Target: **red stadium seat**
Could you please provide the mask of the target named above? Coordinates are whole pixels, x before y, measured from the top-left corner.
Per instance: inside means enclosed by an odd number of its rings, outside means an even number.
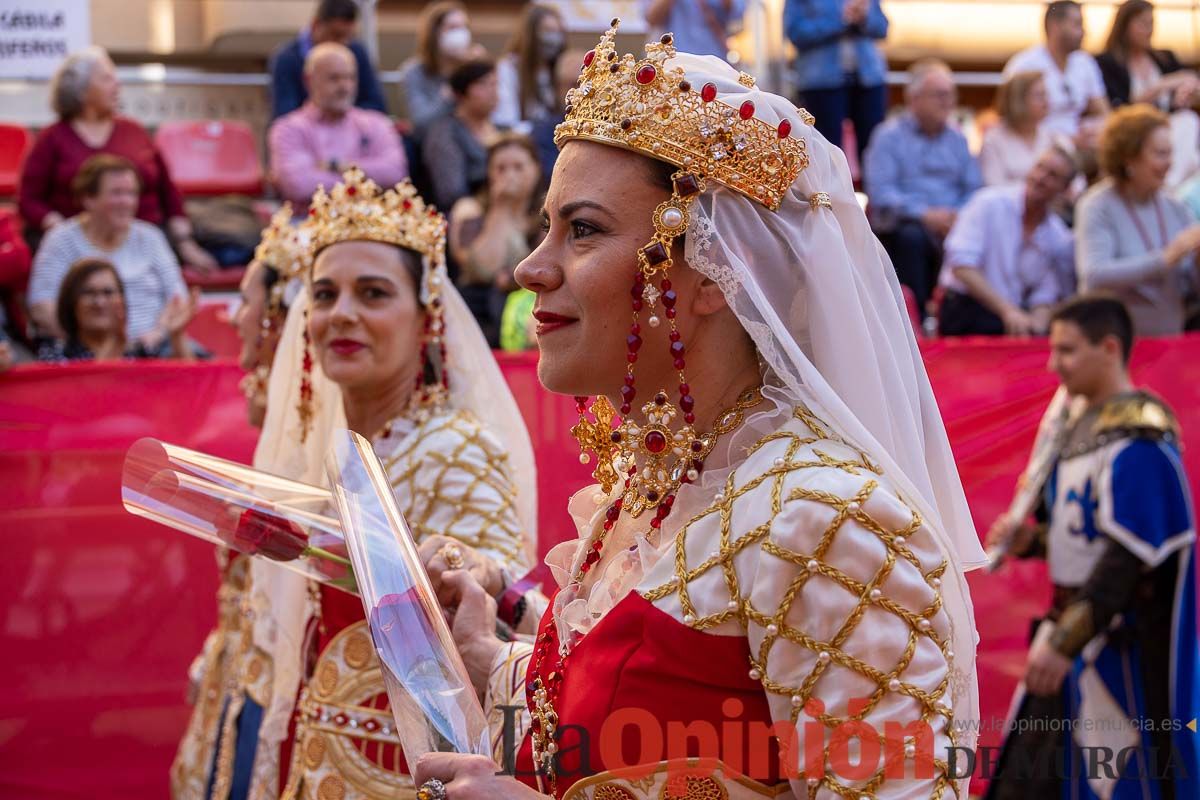
[[[20,172],[24,158],[32,143],[33,137],[28,129],[20,125],[0,123],[0,195],[7,196],[15,195]]]
[[[255,138],[249,126],[242,122],[213,120],[164,121],[156,131],[155,141],[166,162],[173,181],[184,195],[199,196],[230,194],[261,195],[263,188],[264,176]]]

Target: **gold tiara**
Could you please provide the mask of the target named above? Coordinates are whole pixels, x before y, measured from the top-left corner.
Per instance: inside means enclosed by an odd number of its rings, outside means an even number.
[[[291,203],[285,203],[273,215],[269,224],[263,233],[254,253],[254,260],[272,268],[285,280],[298,276],[302,271],[305,255],[304,238],[297,226],[292,223],[293,213]]]
[[[715,83],[692,86],[681,67],[667,68],[665,62],[676,55],[671,34],[665,34],[658,43],[647,44],[644,59],[616,53],[615,40],[619,20],[615,19],[594,50],[587,52],[577,85],[567,93],[565,121],[557,126],[554,139],[558,146],[571,139],[590,140],[629,149],[672,164],[694,174],[716,181],[776,211],[792,183],[809,162],[804,140],[791,137],[793,122],[785,118],[775,126],[756,118],[754,102],[748,99],[736,108],[718,99]],[[753,78],[742,72],[738,83],[753,88]],[[810,119],[805,112],[797,111],[797,119]]]
[[[323,186],[317,189],[310,204],[309,215],[302,226],[302,237],[307,234],[307,267],[324,248],[339,242],[361,240],[392,244],[415,252],[427,258],[435,268],[444,261],[446,226],[445,218],[433,206],[427,205],[407,178],[390,190],[383,190],[357,167],[351,167],[343,173],[342,180],[327,193]]]

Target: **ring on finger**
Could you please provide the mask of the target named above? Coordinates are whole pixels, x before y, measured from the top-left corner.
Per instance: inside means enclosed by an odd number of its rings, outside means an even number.
[[[432,778],[423,783],[416,793],[417,800],[447,800],[448,797],[445,785],[440,779]]]
[[[445,560],[450,569],[455,570],[462,569],[465,563],[462,548],[457,544],[452,542],[444,545],[438,550],[438,554]]]

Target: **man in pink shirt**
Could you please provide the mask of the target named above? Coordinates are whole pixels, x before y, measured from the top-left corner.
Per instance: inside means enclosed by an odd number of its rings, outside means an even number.
[[[310,97],[300,108],[277,119],[271,127],[268,139],[272,178],[283,199],[290,201],[302,212],[317,187],[333,188],[345,169],[355,165],[381,186],[391,186],[408,175],[408,169],[400,137],[390,119],[381,112],[354,107],[357,85],[357,66],[352,52],[340,43],[327,42],[315,46],[306,57],[304,74]]]

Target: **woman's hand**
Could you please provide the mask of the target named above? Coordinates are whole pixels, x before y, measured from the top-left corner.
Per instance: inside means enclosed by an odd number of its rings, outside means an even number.
[[[160,317],[159,324],[169,339],[173,339],[182,334],[195,316],[198,310],[200,294],[198,288],[193,287],[187,296],[176,295],[171,298]]]
[[[196,314],[199,306],[199,289],[193,287],[187,296],[176,295],[171,298],[159,319],[158,328],[162,333],[157,335],[160,341],[164,338],[169,342],[174,358],[189,361],[194,360],[195,352],[186,335],[186,329]]]
[[[1155,97],[1166,91],[1172,95],[1172,105],[1178,107],[1180,100],[1188,95],[1195,89],[1197,82],[1196,73],[1189,70],[1178,70],[1178,71],[1162,76],[1155,86],[1150,95],[1144,102],[1155,103]]]
[[[519,174],[505,173],[490,183],[488,188],[489,198],[489,208],[505,211],[518,215],[524,214],[529,204],[533,187],[526,186]]]
[[[442,575],[453,568],[467,570],[491,597],[498,597],[504,589],[503,577],[499,567],[492,559],[453,538],[439,535],[433,535],[422,541],[419,547],[419,553],[443,607],[448,608],[452,605],[449,601],[457,594],[450,591],[443,591]],[[461,564],[457,563],[451,564],[455,552],[461,560]]]
[[[1200,222],[1190,226],[1177,234],[1164,250],[1164,259],[1168,267],[1174,267],[1178,265],[1188,256],[1200,249]]]
[[[442,582],[445,592],[451,599],[450,625],[455,642],[473,685],[481,698],[485,697],[492,666],[504,643],[496,636],[497,604],[467,570],[451,570],[442,574]]]
[[[544,800],[548,797],[506,775],[497,774],[497,764],[491,759],[484,756],[447,753],[429,753],[419,758],[413,772],[414,782],[418,788],[432,779],[440,781],[444,787],[446,800]]]
[[[185,266],[189,266],[204,274],[212,273],[218,269],[219,265],[215,258],[205,250],[193,239],[189,237],[180,240],[177,245],[180,257]]]

